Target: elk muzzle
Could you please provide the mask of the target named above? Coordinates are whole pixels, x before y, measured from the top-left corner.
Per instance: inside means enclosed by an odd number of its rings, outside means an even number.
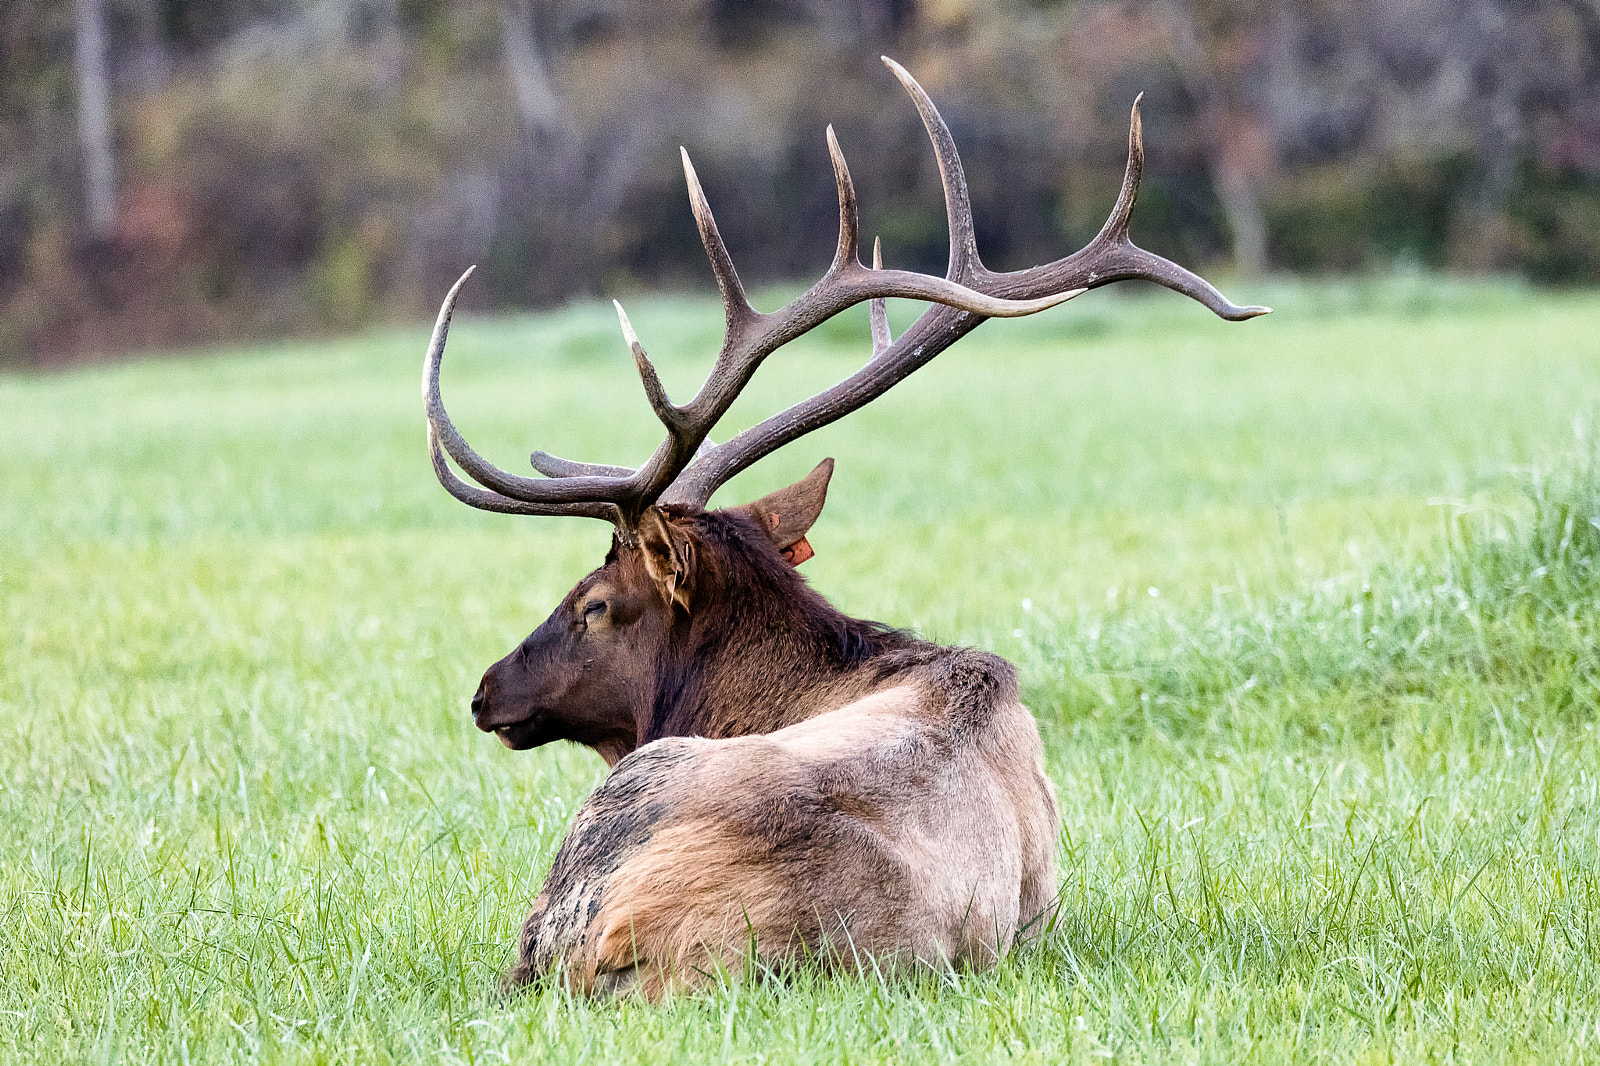
[[[480,730],[494,734],[511,750],[521,750],[538,745],[536,736],[540,717],[538,710],[529,700],[516,698],[497,675],[504,663],[497,663],[486,671],[471,701],[471,711],[474,724]]]

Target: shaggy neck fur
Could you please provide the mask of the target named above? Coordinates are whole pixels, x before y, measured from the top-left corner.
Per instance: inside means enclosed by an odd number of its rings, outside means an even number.
[[[931,647],[904,632],[873,622],[851,618],[832,607],[784,560],[751,519],[740,512],[717,511],[674,515],[700,542],[694,611],[676,613],[673,634],[665,644],[652,705],[640,719],[639,744],[666,736],[722,737],[766,733],[826,711],[877,687],[896,672],[897,652]],[[863,672],[860,667],[880,659],[885,670]]]

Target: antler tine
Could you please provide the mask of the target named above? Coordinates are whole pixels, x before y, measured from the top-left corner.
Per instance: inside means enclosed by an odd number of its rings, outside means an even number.
[[[519,500],[472,485],[460,479],[449,466],[440,447],[439,437],[433,422],[428,422],[427,437],[432,466],[443,487],[458,500],[479,509],[502,513],[525,515],[567,515],[603,519],[617,526],[621,521],[621,512],[615,503],[597,500],[589,501],[580,500],[552,503]]]
[[[889,297],[917,300],[933,303],[953,312],[992,318],[1011,318],[1024,317],[1061,304],[1083,293],[1086,287],[1052,291],[1038,297],[1016,298],[990,295],[949,279],[894,269],[867,271],[840,284],[834,306],[823,319],[864,300]]]
[[[537,449],[530,456],[530,463],[537,472],[549,478],[566,478],[584,476],[593,476],[615,478],[627,478],[637,474],[634,468],[604,464],[592,464],[568,460]]]
[[[869,302],[869,316],[872,341],[872,358],[878,358],[893,342],[887,317],[886,300],[882,298],[875,298]],[[882,270],[881,239],[874,237],[872,270]]]
[[[730,255],[722,239],[708,202],[686,148],[679,147],[693,213],[703,244],[711,264],[724,304],[725,317],[730,333],[737,326],[755,317],[756,313],[748,300]]]
[[[431,440],[438,442],[465,471],[487,489],[515,500],[524,499],[523,491],[538,484],[532,480],[509,474],[493,466],[475,452],[454,427],[443,404],[439,381],[442,358],[453,313],[460,291],[476,269],[471,266],[450,289],[441,308],[425,359],[423,393]],[[533,495],[527,499],[537,498],[537,489]]]
[[[672,403],[634,330],[620,301],[613,300],[625,339],[629,345],[637,369],[640,375],[648,402],[669,433],[676,437],[684,435],[689,429],[683,410]]]
[[[835,257],[829,271],[830,274],[841,272],[858,263],[859,222],[856,195],[847,165],[831,123],[826,129],[826,138],[838,188],[839,208],[839,235]]]
[[[1145,160],[1142,140],[1141,96],[1134,101],[1130,118],[1128,163],[1117,200],[1101,231],[1086,247],[1058,261],[1022,271],[989,275],[984,290],[1017,297],[1040,289],[1069,284],[1092,288],[1122,280],[1145,280],[1155,282],[1196,300],[1225,320],[1240,321],[1270,313],[1270,307],[1236,305],[1199,275],[1133,244],[1129,232],[1130,215],[1137,198]]]
[[[970,270],[976,273],[984,272],[976,245],[975,226],[964,171],[951,133],[931,99],[916,80],[897,62],[885,55],[881,58],[912,98],[932,143],[944,192],[949,226],[950,248],[947,277],[953,280],[964,279]]]
[[[469,267],[445,297],[422,363],[422,403],[427,414],[427,450],[440,484],[461,503],[507,514],[571,514],[617,522],[619,511],[611,499],[591,493],[546,493],[551,482],[539,482],[503,472],[474,451],[452,424],[438,387],[438,371],[445,355],[445,342],[450,334],[450,321],[456,313],[456,302],[475,267]],[[445,462],[446,450],[483,488],[461,481]]]
[[[1144,166],[1144,150],[1142,140],[1142,114],[1141,107],[1143,92],[1136,94],[1131,110],[1128,143],[1128,156],[1122,184],[1113,207],[1101,229],[1089,246],[1127,240],[1132,210],[1137,200]]]

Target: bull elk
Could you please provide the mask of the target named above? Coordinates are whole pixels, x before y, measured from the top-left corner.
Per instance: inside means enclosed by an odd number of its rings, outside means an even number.
[[[950,134],[930,99],[904,68],[885,60],[914,100],[934,147],[949,215],[950,261],[944,278],[884,268],[876,246],[871,269],[859,262],[856,197],[832,127],[826,132],[840,199],[838,249],[824,277],[790,304],[768,314],[750,306],[686,152],[682,157],[692,209],[723,299],[726,337],[701,391],[685,405],[671,402],[619,303],[620,324],[665,439],[639,469],[578,463],[534,451],[535,478],[507,473],[484,460],[455,429],[440,398],[440,364],[462,276],[445,299],[426,357],[423,383],[432,467],[452,496],[479,509],[516,514],[589,516],[616,527],[608,555],[516,649],[486,671],[471,704],[474,724],[516,750],[568,739],[595,749],[612,770],[577,813],[521,932],[512,988],[554,973],[579,993],[636,991],[650,997],[694,988],[750,962],[780,969],[806,959],[825,965],[990,965],[1045,915],[1055,895],[1056,808],[1035,720],[1019,700],[1014,668],[986,651],[934,645],[882,624],[846,617],[810,588],[794,568],[813,554],[805,536],[822,509],[833,462],[825,459],[806,479],[747,505],[706,510],[717,487],[770,452],[869,403],[988,318],[1030,315],[1117,280],[1148,279],[1190,296],[1229,321],[1268,311],[1234,305],[1198,275],[1133,245],[1127,231],[1143,164],[1138,101],[1132,113],[1126,174],[1111,217],[1088,247],[1055,262],[1016,272],[991,272],[979,260],[965,178]],[[870,300],[872,359],[842,382],[714,446],[707,436],[767,356],[841,311]],[[883,301],[894,296],[932,305],[898,338],[891,337]],[[455,474],[446,454],[478,485]]]

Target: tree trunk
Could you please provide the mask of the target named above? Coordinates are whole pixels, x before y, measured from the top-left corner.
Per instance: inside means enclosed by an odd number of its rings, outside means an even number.
[[[1230,233],[1235,269],[1247,277],[1259,277],[1268,270],[1268,233],[1265,215],[1258,192],[1254,184],[1241,168],[1231,165],[1227,159],[1219,159],[1214,150],[1211,157],[1215,187]]]
[[[1171,28],[1171,55],[1186,87],[1199,105],[1207,143],[1203,149],[1229,233],[1235,269],[1246,276],[1262,276],[1269,267],[1267,226],[1256,177],[1265,156],[1271,155],[1264,124],[1227,106],[1222,82],[1201,44],[1197,20],[1189,2],[1173,0],[1165,5]]]
[[[89,232],[96,239],[109,239],[116,225],[115,178],[109,111],[110,107],[103,0],[76,0],[77,25],[75,59],[78,93],[79,134],[83,157],[86,212]]]
[[[502,12],[502,30],[500,40],[504,65],[513,88],[513,97],[520,116],[529,133],[536,138],[551,138],[567,141],[571,139],[573,125],[557,95],[545,60],[530,28],[531,13],[526,3],[512,1]]]

